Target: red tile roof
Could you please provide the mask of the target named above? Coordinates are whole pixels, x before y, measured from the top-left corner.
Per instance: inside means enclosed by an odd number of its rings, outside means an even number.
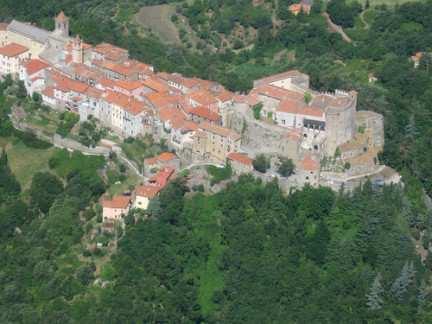
[[[215,97],[222,102],[226,102],[230,101],[234,99],[234,93],[231,92],[227,90],[224,89],[218,93],[215,94]]]
[[[200,105],[207,106],[215,104],[217,104],[217,101],[215,97],[208,91],[204,90],[200,90],[192,93],[189,95],[190,99],[200,104]]]
[[[103,93],[104,92],[94,87],[89,87],[86,92],[87,96],[98,99],[102,97]]]
[[[315,171],[319,170],[320,166],[319,162],[314,159],[313,159],[311,155],[306,155],[300,162],[300,168],[306,171]]]
[[[228,137],[235,141],[239,140],[241,137],[239,134],[232,130],[227,128],[211,124],[206,122],[203,122],[199,124],[200,128],[208,132],[210,132],[218,135],[224,137]]]
[[[198,107],[190,109],[188,112],[189,114],[194,115],[201,118],[205,119],[212,122],[219,122],[221,119],[220,115],[211,111],[211,110],[207,108],[202,106],[198,106]]]
[[[102,199],[102,204],[103,208],[120,209],[126,209],[129,205],[132,199],[128,196],[118,195],[120,196],[115,196],[111,199],[106,198]]]
[[[136,196],[145,197],[150,199],[155,197],[159,192],[161,189],[160,187],[152,185],[143,185],[142,186],[138,186],[135,190]]]
[[[128,55],[128,51],[127,50],[113,45],[108,43],[101,43],[97,45],[96,45],[93,50],[98,53],[102,55],[104,55],[105,58],[113,61],[117,61],[124,57]]]
[[[54,88],[52,87],[47,87],[42,91],[42,95],[52,98],[54,98]]]
[[[26,47],[15,43],[11,43],[1,48],[0,49],[0,55],[6,56],[9,57],[15,57],[24,53],[28,51],[29,49]]]
[[[234,152],[230,153],[229,153],[227,157],[230,160],[235,161],[245,165],[252,165],[253,160],[246,154],[242,153]]]
[[[26,70],[28,75],[30,76],[37,72],[50,66],[49,64],[45,62],[38,59],[31,59],[24,64],[24,66]]]
[[[58,75],[53,75],[53,78],[55,82],[55,88],[63,92],[68,92],[72,91],[78,93],[82,93],[82,94],[86,93],[86,92],[89,87],[89,85],[85,83],[71,79],[67,77],[63,76],[56,74]]]
[[[304,105],[305,104],[302,104],[297,101],[289,100],[290,99],[288,99],[282,100],[277,109],[277,111],[287,113],[298,114]]]
[[[142,81],[142,84],[146,87],[156,92],[163,93],[168,92],[170,89],[167,85],[162,82],[162,81],[155,77],[151,77]]]
[[[176,158],[176,155],[174,153],[168,152],[162,152],[158,157],[159,160],[166,161],[170,161]]]
[[[143,85],[142,82],[138,81],[119,80],[114,82],[115,86],[117,86],[125,90],[132,91],[144,86]]]
[[[136,115],[144,111],[145,109],[145,105],[144,103],[123,94],[111,91],[107,91],[106,93],[105,100],[110,103],[122,108],[126,111],[134,115]]]
[[[254,94],[261,95],[273,98],[279,100],[288,99],[301,101],[304,100],[304,95],[301,93],[277,87],[270,85],[265,84],[259,86],[255,88],[251,91],[251,94]]]
[[[173,174],[175,170],[173,168],[169,168],[167,167],[161,170],[148,181],[151,183],[153,183],[158,186],[162,188],[166,186],[169,180]]]
[[[160,162],[166,162],[171,161],[177,158],[178,157],[174,154],[170,152],[163,152],[157,156],[143,160],[146,165],[152,165],[156,164]]]

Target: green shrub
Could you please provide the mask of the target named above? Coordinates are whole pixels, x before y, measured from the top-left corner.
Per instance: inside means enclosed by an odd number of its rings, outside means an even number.
[[[210,183],[213,185],[225,180],[230,179],[232,175],[232,169],[230,164],[226,164],[224,168],[220,168],[213,166],[209,166],[207,167],[207,171],[211,177]]]
[[[264,154],[259,154],[253,161],[253,166],[255,170],[259,172],[264,173],[270,168],[270,162],[266,157]]]

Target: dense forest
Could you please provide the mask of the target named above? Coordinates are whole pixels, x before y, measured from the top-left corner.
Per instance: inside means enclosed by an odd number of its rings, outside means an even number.
[[[381,159],[402,173],[405,186],[376,189],[367,184],[352,194],[308,187],[285,196],[274,182],[266,185],[246,176],[214,196],[188,192],[181,178],[167,187],[151,205],[149,218],[131,214],[115,253],[110,260],[98,249],[89,252],[83,243],[91,222],[97,222],[98,212],[94,204],[107,187],[100,174],[107,161],[58,150],[54,153],[44,171],[35,173],[28,188],[21,186],[11,169],[7,154],[1,149],[0,162],[0,317],[0,323],[137,323],[146,322],[267,323],[343,323],[350,322],[394,323],[432,323],[431,284],[432,256],[421,259],[432,240],[432,220],[423,193],[432,194],[432,120],[431,116],[432,84],[431,59],[427,54],[417,70],[407,58],[417,51],[427,51],[431,48],[432,2],[415,2],[393,7],[382,6],[367,8],[342,0],[332,1],[327,10],[334,20],[345,28],[353,40],[351,44],[328,32],[321,12],[325,7],[317,0],[311,14],[294,17],[282,6],[276,7],[271,0],[260,10],[245,1],[193,1],[181,6],[178,13],[191,18],[193,28],[205,42],[215,32],[228,34],[238,24],[257,29],[257,37],[252,47],[212,52],[198,52],[188,48],[167,46],[152,36],[143,36],[127,18],[141,6],[164,2],[156,0],[86,0],[0,0],[0,18],[32,21],[46,28],[53,28],[52,17],[62,9],[72,18],[72,32],[80,34],[89,42],[107,41],[128,48],[133,56],[154,65],[160,70],[175,71],[217,80],[233,90],[247,91],[254,78],[291,68],[297,68],[311,75],[312,87],[323,90],[354,89],[359,90],[359,109],[375,110],[385,115],[386,143]],[[21,142],[27,147],[48,148],[48,144],[13,130],[9,118],[11,96],[19,99],[23,94],[8,81],[0,84],[0,140]],[[359,27],[359,13],[365,9],[372,13],[368,28]],[[281,23],[275,29],[270,18],[274,13]],[[292,57],[276,58],[281,51],[290,51]],[[377,83],[367,82],[369,72],[377,76]],[[205,13],[215,11],[211,19]],[[291,1],[277,1],[287,6]]]

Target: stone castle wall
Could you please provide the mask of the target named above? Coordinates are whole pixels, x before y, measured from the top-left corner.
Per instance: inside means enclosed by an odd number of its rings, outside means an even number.
[[[293,159],[294,161],[298,160],[299,142],[288,138],[287,135],[287,129],[270,123],[255,119],[252,114],[249,108],[246,104],[235,104],[227,116],[227,126],[242,135],[241,149],[248,153],[252,157],[260,153],[274,155],[281,155]]]
[[[329,106],[326,110],[326,130],[327,134],[326,145],[326,155],[333,156],[337,147],[340,145],[349,141],[355,136],[356,130],[356,125],[355,121],[357,100],[357,95],[353,94],[350,101],[348,105],[344,107],[333,107]]]

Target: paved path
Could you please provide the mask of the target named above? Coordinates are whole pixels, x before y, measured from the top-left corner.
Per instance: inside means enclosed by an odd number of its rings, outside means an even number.
[[[369,9],[362,11],[360,15],[359,16],[360,19],[363,24],[364,28],[365,30],[366,28],[366,30],[370,28],[370,27],[369,23],[365,20],[364,15],[368,10]]]
[[[13,113],[10,118],[15,129],[25,132],[29,132],[33,134],[38,138],[44,141],[48,142],[52,144],[57,148],[66,149],[73,151],[79,151],[86,155],[90,155],[103,156],[108,157],[111,152],[116,152],[118,157],[124,162],[127,167],[140,177],[144,178],[138,167],[124,155],[120,147],[118,145],[114,150],[109,148],[100,146],[92,147],[88,147],[72,139],[68,138],[62,138],[60,135],[56,134],[52,136],[49,136],[41,132],[41,130],[37,129],[26,123],[21,122]]]
[[[195,167],[204,166],[214,166],[218,168],[222,168],[226,166],[225,165],[216,163],[208,162],[196,162],[198,163],[193,163],[184,168],[179,171],[180,172],[187,170],[189,170]]]
[[[331,31],[337,33],[341,35],[343,40],[348,43],[352,43],[352,41],[350,37],[346,34],[341,26],[335,24],[331,19],[328,13],[326,12],[322,13],[322,14],[325,18],[328,26]]]

